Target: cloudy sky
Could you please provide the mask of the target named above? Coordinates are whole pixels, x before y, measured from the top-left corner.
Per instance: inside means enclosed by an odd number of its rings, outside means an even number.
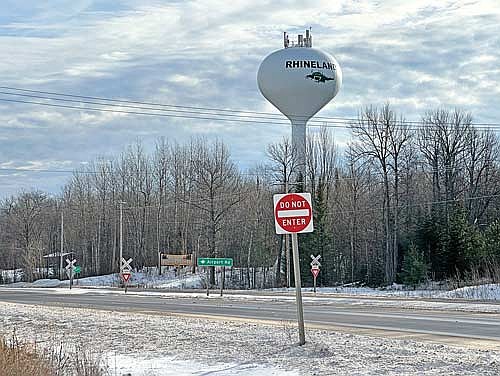
[[[316,1],[312,2],[239,0],[161,1],[63,0],[39,1],[2,0],[0,4],[0,86],[175,105],[278,113],[258,92],[256,74],[260,63],[267,54],[282,47],[282,32],[287,31],[293,36],[312,26],[314,46],[326,50],[337,58],[343,70],[343,86],[338,96],[317,115],[332,117],[354,117],[363,106],[390,103],[409,120],[418,120],[425,111],[439,107],[460,108],[471,111],[476,122],[500,123],[500,4],[498,0],[452,0]],[[115,158],[128,145],[140,140],[149,151],[160,136],[183,142],[193,135],[222,138],[227,144],[234,158],[243,169],[264,160],[265,145],[291,133],[288,126],[276,124],[258,124],[148,116],[47,107],[4,101],[8,99],[35,100],[0,93],[0,199],[22,190],[38,189],[57,194],[71,174],[43,172],[31,173],[7,170],[12,167],[48,170],[70,170],[98,157]],[[346,142],[350,136],[345,130],[334,129],[338,142]]]

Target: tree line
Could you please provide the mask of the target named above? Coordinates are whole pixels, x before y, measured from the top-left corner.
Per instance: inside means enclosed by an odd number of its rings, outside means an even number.
[[[274,234],[272,199],[274,193],[301,191],[311,192],[313,199],[315,233],[300,235],[301,272],[306,285],[312,281],[309,269],[310,255],[322,254],[322,269],[319,282],[324,285],[359,283],[376,286],[400,281],[415,284],[426,278],[438,280],[475,273],[481,276],[498,278],[500,258],[500,223],[498,219],[500,191],[499,138],[493,131],[473,125],[471,114],[458,110],[438,109],[424,114],[420,122],[407,122],[388,105],[364,108],[350,125],[353,140],[346,145],[338,145],[327,127],[310,134],[307,140],[305,177],[297,174],[298,164],[292,144],[288,138],[266,146],[267,160],[246,171],[240,170],[223,141],[194,138],[183,144],[164,138],[158,139],[154,151],[148,154],[140,143],[129,146],[114,160],[98,158],[74,173],[57,197],[38,191],[21,192],[0,202],[0,269],[23,268],[26,281],[38,278],[45,265],[43,255],[60,251],[62,216],[64,220],[63,250],[73,252],[85,275],[107,274],[118,270],[121,213],[123,220],[123,256],[133,258],[135,267],[156,265],[159,252],[215,257],[232,257],[236,267],[246,268],[249,282],[251,268],[260,267],[273,273],[276,287],[291,281],[289,239]]]

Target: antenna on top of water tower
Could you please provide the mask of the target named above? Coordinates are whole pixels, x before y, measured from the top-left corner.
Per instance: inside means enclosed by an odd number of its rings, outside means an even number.
[[[287,32],[283,33],[284,48],[273,52],[264,59],[259,68],[257,78],[259,88],[264,97],[289,119],[292,125],[292,144],[295,151],[298,167],[296,174],[296,181],[301,182],[305,180],[306,127],[307,121],[336,96],[342,84],[342,72],[336,59],[331,55],[319,49],[312,48],[312,35],[310,29],[305,31],[305,39],[303,34],[299,34],[296,43],[291,43]]]
[[[311,48],[312,46],[312,37],[311,28],[310,28],[305,31],[305,37],[301,34],[300,33],[297,37],[297,44],[293,43],[290,47],[290,43],[288,33],[286,32],[283,33],[284,39],[284,48],[295,47],[307,47]]]

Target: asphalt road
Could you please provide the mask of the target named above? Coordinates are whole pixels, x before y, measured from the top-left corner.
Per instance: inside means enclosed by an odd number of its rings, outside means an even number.
[[[486,344],[500,348],[500,314],[486,314],[446,311],[415,310],[355,305],[333,299],[318,299],[304,302],[304,314],[306,326],[328,329],[343,330],[359,333],[413,338],[464,344]],[[61,294],[48,289],[32,289],[0,288],[0,301],[9,302],[55,306],[79,307],[119,311],[127,311],[202,317],[217,319],[270,322],[279,325],[287,325],[286,322],[296,320],[296,309],[294,301],[275,299],[260,299],[257,295],[244,299],[228,296],[221,298],[188,297],[171,294],[167,296],[141,296],[119,292],[103,294],[95,291],[87,291],[83,294]]]

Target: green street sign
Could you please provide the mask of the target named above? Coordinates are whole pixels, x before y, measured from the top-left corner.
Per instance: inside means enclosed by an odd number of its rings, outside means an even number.
[[[81,267],[79,266],[75,266],[74,269],[74,273],[80,273],[81,271]]]
[[[231,258],[198,258],[197,261],[197,265],[200,266],[211,266],[228,267],[232,267],[233,265],[233,259]]]

